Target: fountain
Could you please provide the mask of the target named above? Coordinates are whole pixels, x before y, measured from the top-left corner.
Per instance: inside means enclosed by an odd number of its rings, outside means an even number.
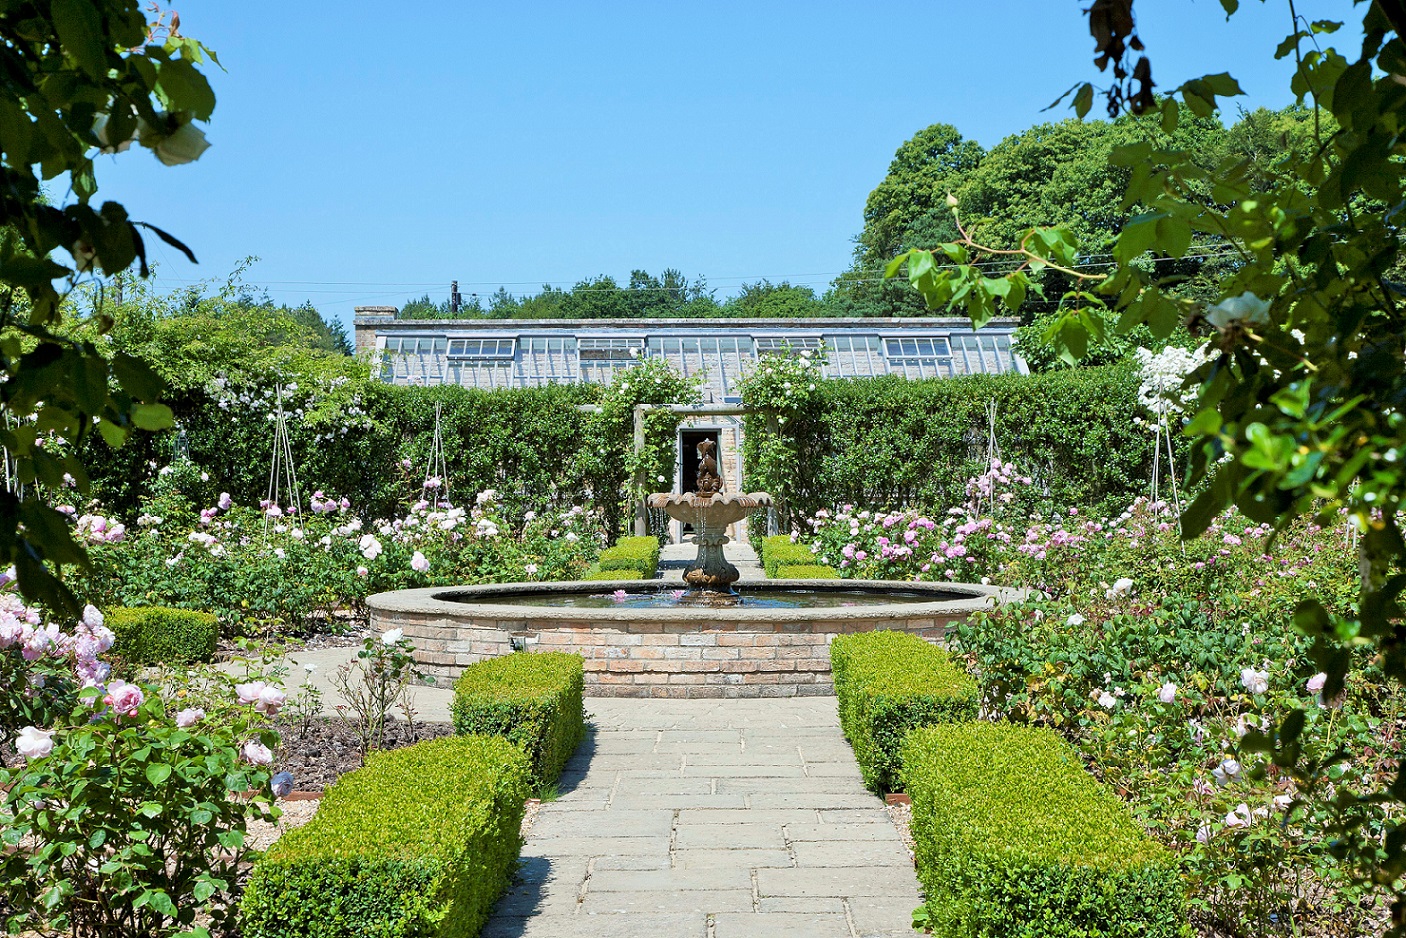
[[[649,507],[664,510],[670,517],[694,527],[694,540],[699,549],[695,561],[684,570],[683,579],[688,588],[678,602],[691,605],[734,605],[741,598],[731,587],[739,578],[739,570],[727,560],[722,546],[731,541],[726,532],[729,526],[745,519],[752,511],[772,505],[769,493],[724,493],[716,461],[714,440],[703,440],[698,447],[699,466],[695,493],[655,493],[646,500]]]
[[[947,626],[1015,592],[977,584],[846,580],[768,580],[735,588],[740,572],[724,555],[728,526],[771,504],[770,494],[725,492],[717,468],[715,444],[707,440],[698,447],[698,481],[693,492],[652,494],[646,504],[692,526],[699,553],[684,573],[684,590],[665,580],[504,584],[392,591],[367,597],[371,627],[382,631],[398,627],[415,643],[418,666],[439,678],[455,678],[467,664],[520,650],[577,652],[585,658],[586,693],[594,696],[731,698],[823,695],[832,693],[828,644],[837,634],[878,629],[902,630],[939,642]]]

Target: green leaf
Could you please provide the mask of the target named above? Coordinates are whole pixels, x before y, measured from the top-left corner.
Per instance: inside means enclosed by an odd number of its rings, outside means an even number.
[[[170,765],[163,763],[152,763],[147,766],[145,773],[146,777],[151,784],[155,786],[159,786],[165,782],[171,775],[172,769]]]
[[[132,423],[139,429],[150,431],[156,431],[170,428],[174,422],[173,415],[169,407],[163,404],[133,404],[131,411]]]
[[[1183,434],[1188,437],[1195,437],[1212,436],[1218,434],[1222,426],[1223,422],[1220,414],[1215,409],[1208,409],[1202,411],[1183,428]]]
[[[1091,110],[1093,99],[1093,87],[1091,83],[1084,83],[1079,89],[1075,95],[1073,102],[1073,107],[1079,119],[1083,119]]]
[[[107,71],[105,43],[100,13],[89,0],[53,0],[51,8],[54,24],[62,46],[88,75],[95,79],[105,79]]]
[[[1164,98],[1161,109],[1161,128],[1164,133],[1170,135],[1176,131],[1179,121],[1179,107],[1174,98]]]
[[[215,96],[206,77],[197,70],[192,63],[184,59],[173,59],[162,63],[159,68],[159,88],[167,97],[173,110],[189,110],[197,120],[208,120],[215,108]]]
[[[1178,258],[1185,255],[1190,246],[1193,234],[1190,224],[1186,220],[1172,216],[1164,216],[1156,222],[1157,246],[1165,255]]]
[[[1220,0],[1222,6],[1226,13],[1228,18],[1236,12],[1237,12],[1239,5],[1239,0]]]

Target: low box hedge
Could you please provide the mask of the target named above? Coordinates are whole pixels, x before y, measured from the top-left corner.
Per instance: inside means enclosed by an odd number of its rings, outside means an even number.
[[[1072,936],[1097,938],[1190,938],[1183,889],[1171,855],[1139,827],[1124,804],[1086,771],[1077,753],[1053,731],[1006,724],[975,722],[918,728],[910,734],[903,749],[903,778],[912,802],[912,826],[919,877],[925,889],[927,922],[934,935],[949,938]]]
[[[455,684],[451,714],[456,733],[481,734],[505,737],[527,754],[536,791],[544,792],[559,779],[561,771],[585,735],[583,695],[583,659],[577,654],[558,652],[535,653],[519,652],[469,665]]]
[[[866,785],[877,793],[895,789],[901,782],[899,774],[903,741],[907,733],[916,726],[976,719],[978,711],[978,686],[965,670],[953,663],[945,650],[907,632],[876,631],[837,636],[831,644],[830,655],[841,725],[852,746]]]
[[[816,564],[816,558],[810,549],[803,544],[793,543],[787,535],[776,535],[764,538],[761,543],[761,560],[768,577],[778,578],[780,566],[811,565]]]
[[[657,538],[647,536],[621,537],[615,545],[601,552],[597,566],[602,572],[614,570],[636,570],[641,574],[641,578],[651,578],[655,575],[658,565],[660,553],[660,545]]]
[[[524,805],[531,777],[525,756],[506,740],[483,736],[444,737],[399,750],[372,754],[365,767],[341,777],[327,792],[311,822],[284,834],[253,867],[241,904],[243,938],[305,938],[350,935],[476,937],[516,870]]]
[[[104,622],[115,635],[113,653],[130,665],[171,664],[188,664],[211,661],[215,654],[219,633],[217,616],[204,612],[155,606],[145,607],[119,607],[104,611]]]
[[[782,579],[839,579],[839,573],[834,567],[818,564],[801,564],[799,565],[786,565],[777,567],[777,578]]]
[[[647,579],[638,570],[630,569],[616,569],[612,570],[591,570],[582,575],[582,581],[633,581]]]

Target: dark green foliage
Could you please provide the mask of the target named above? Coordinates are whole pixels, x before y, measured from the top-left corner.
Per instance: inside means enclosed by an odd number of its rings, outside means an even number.
[[[792,542],[788,535],[773,535],[760,540],[760,558],[768,577],[779,578],[779,568],[783,565],[812,565],[816,563],[815,555],[805,545]]]
[[[143,607],[119,607],[104,612],[105,623],[116,637],[112,652],[129,665],[172,664],[187,664],[212,661],[215,652],[219,633],[217,617],[211,613],[155,606]]]
[[[456,733],[479,734],[504,737],[527,754],[534,786],[539,793],[554,785],[566,763],[585,735],[583,696],[583,660],[579,655],[558,652],[538,653],[520,652],[470,665],[455,684],[451,713]]]
[[[831,662],[842,727],[854,750],[867,786],[877,792],[893,790],[900,785],[901,752],[905,737],[913,727],[976,719],[978,694],[976,682],[941,649],[908,632],[880,631],[837,636],[830,646]]]
[[[389,938],[474,938],[515,872],[520,843],[519,831],[530,778],[526,757],[507,741],[481,735],[444,738],[370,756],[366,767],[342,777],[327,792],[312,823],[285,834],[254,867],[241,906],[244,938],[309,938],[313,936],[374,935]]]
[[[778,567],[776,577],[780,579],[838,579],[839,575],[837,570],[831,566],[818,564],[798,564],[794,565],[782,565]]]
[[[631,536],[620,538],[615,545],[601,552],[598,564],[601,573],[616,571],[638,572],[640,579],[653,578],[657,570],[660,552],[660,545],[657,538],[650,536]]]
[[[924,885],[929,926],[939,938],[1044,938],[1048,936],[1091,938],[1183,938],[1189,937],[1182,887],[1171,855],[1141,830],[1120,800],[1086,772],[1077,754],[1055,732],[1006,724],[974,722],[926,727],[911,732],[903,748],[903,781],[912,801],[912,825],[920,881]]]
[[[895,376],[818,382],[807,407],[792,414],[778,438],[789,447],[771,471],[783,476],[775,481],[757,470],[764,449],[772,449],[763,411],[750,419],[744,445],[751,483],[780,499],[783,528],[800,527],[813,512],[849,502],[859,506],[949,506],[966,501],[966,480],[987,470],[988,403],[996,403],[996,437],[1002,457],[1036,480],[1032,488],[1049,506],[1077,506],[1115,515],[1135,496],[1145,493],[1151,473],[1151,447],[1145,430],[1132,421],[1143,413],[1137,399],[1139,378],[1128,364],[1031,375],[980,375],[920,381]]]

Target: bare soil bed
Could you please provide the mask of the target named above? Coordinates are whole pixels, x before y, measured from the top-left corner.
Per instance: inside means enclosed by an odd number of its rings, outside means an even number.
[[[362,758],[358,737],[352,726],[334,718],[316,720],[307,725],[280,723],[275,726],[282,744],[275,756],[275,765],[281,771],[293,773],[295,791],[322,792],[342,774],[362,767]],[[412,726],[401,720],[391,720],[387,725],[383,750],[396,749],[422,741],[452,735],[453,727],[450,723],[417,722]]]

